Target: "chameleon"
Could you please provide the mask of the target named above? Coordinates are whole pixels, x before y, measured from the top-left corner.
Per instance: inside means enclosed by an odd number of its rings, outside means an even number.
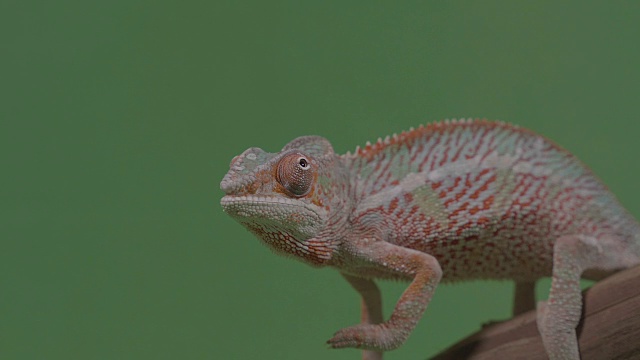
[[[640,225],[590,169],[565,149],[533,131],[503,122],[480,119],[456,119],[437,122],[391,136],[342,155],[336,154],[329,140],[318,136],[304,136],[292,140],[277,154],[252,147],[232,159],[229,170],[219,185],[225,194],[221,200],[222,209],[275,252],[301,261],[312,266],[335,268],[361,296],[361,323],[337,331],[327,343],[330,348],[360,348],[365,360],[381,360],[384,352],[398,348],[405,342],[425,311],[439,283],[479,279],[501,279],[515,282],[514,315],[536,309],[538,329],[549,359],[580,359],[575,329],[580,319],[582,306],[580,278],[598,280],[614,272],[640,264]],[[375,282],[378,278],[409,282],[389,318],[383,319],[380,291]],[[548,300],[535,303],[534,282],[549,275],[552,279]]]

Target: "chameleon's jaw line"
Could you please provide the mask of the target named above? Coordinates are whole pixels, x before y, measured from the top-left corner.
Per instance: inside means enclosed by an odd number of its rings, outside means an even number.
[[[226,195],[221,200],[222,209],[233,218],[251,231],[270,246],[277,250],[291,255],[291,251],[286,251],[282,248],[290,245],[303,247],[301,242],[314,236],[319,232],[323,224],[324,209],[297,199],[292,199],[278,196],[260,195]]]

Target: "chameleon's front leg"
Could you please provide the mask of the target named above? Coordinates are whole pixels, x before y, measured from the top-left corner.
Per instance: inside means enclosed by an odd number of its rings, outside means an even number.
[[[341,273],[342,275],[361,296],[361,324],[378,324],[383,322],[382,303],[381,293],[374,281]],[[362,350],[362,360],[382,360],[383,356],[381,351]]]
[[[536,308],[535,299],[535,281],[528,281],[524,282],[516,282],[515,287],[514,300],[512,313],[514,317],[534,309]]]
[[[412,280],[410,284],[399,299],[389,320],[379,324],[361,324],[340,330],[327,343],[333,348],[339,348],[352,347],[378,351],[385,351],[394,349],[402,345],[416,325],[426,308],[442,275],[442,271],[436,259],[428,254],[394,245],[380,240],[368,238],[352,242],[349,250],[360,264],[354,272],[360,272],[365,276],[369,273],[377,273],[384,272],[393,277],[403,278]]]

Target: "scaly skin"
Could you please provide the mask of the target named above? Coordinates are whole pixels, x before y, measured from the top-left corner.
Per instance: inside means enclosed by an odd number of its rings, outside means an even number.
[[[252,147],[234,159],[220,186],[226,194],[221,201],[224,210],[275,251],[312,265],[335,267],[362,296],[361,324],[338,331],[327,343],[334,348],[354,347],[363,349],[363,359],[378,360],[384,351],[395,349],[406,340],[425,310],[439,282],[478,279],[511,279],[517,283],[514,314],[533,308],[532,290],[536,279],[552,275],[552,287],[548,301],[538,304],[538,327],[550,359],[579,359],[579,352],[575,332],[581,313],[580,276],[595,278],[640,263],[640,226],[598,179],[571,154],[538,134],[506,124],[481,120],[454,120],[428,125],[357,149],[354,154],[336,155],[328,141],[320,137],[302,137],[292,141],[275,155]],[[380,293],[372,279],[395,279],[410,281],[387,322],[383,321]]]

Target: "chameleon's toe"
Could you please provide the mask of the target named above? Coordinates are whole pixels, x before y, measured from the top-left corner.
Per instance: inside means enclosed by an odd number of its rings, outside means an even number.
[[[327,343],[332,348],[348,348],[346,347],[378,350],[378,341],[380,330],[381,330],[379,325],[361,324],[339,330],[334,335]]]
[[[334,336],[326,343],[332,348],[348,348],[346,347],[365,349],[377,351],[384,351],[394,349],[400,346],[406,338],[406,336],[402,336],[397,332],[381,324],[374,325],[372,324],[362,324],[342,329],[335,333]]]
[[[355,326],[351,327],[345,328],[336,332],[332,338],[327,341],[328,346],[335,349],[352,347],[355,348],[360,348],[363,343],[363,331],[357,328],[360,326]]]

